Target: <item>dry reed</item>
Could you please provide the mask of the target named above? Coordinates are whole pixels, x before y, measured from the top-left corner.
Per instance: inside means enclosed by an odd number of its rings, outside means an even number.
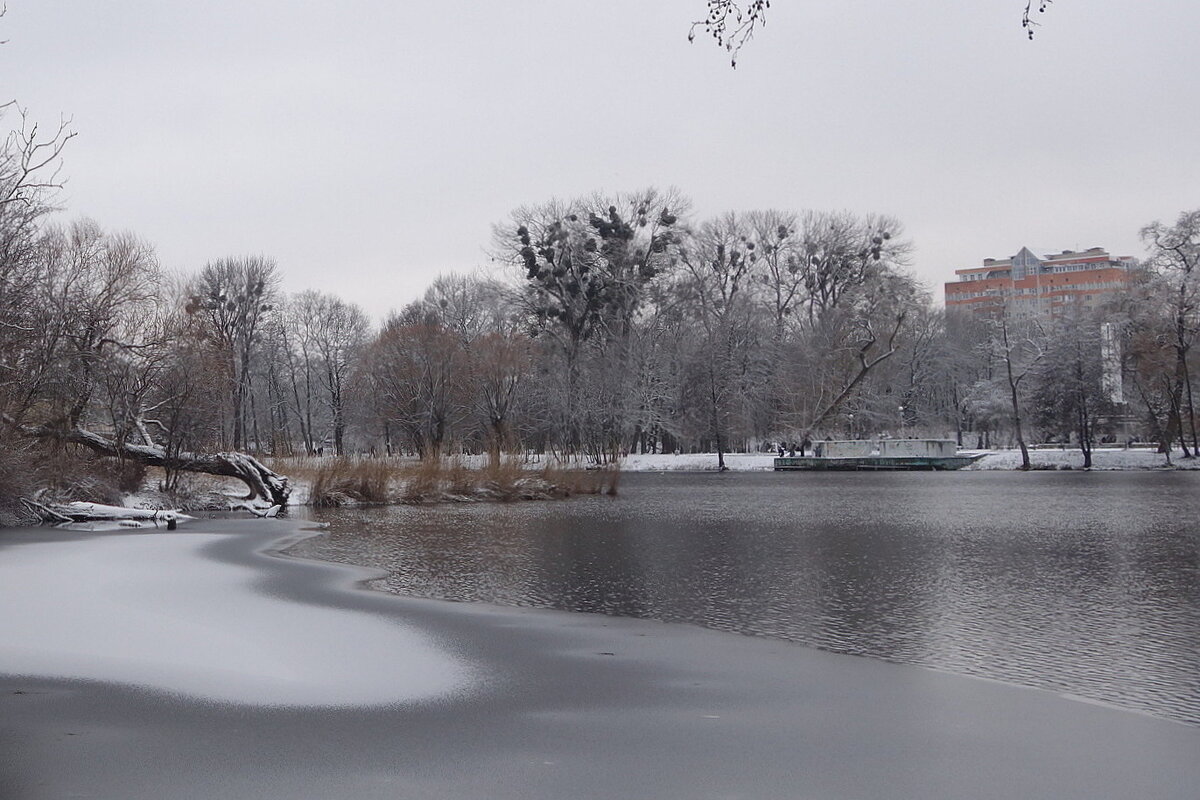
[[[359,459],[335,457],[316,460],[317,464],[305,463],[276,464],[276,468],[285,470],[293,481],[306,481],[309,485],[308,504],[315,506],[333,507],[354,503],[383,503],[391,500],[391,484],[397,467],[385,460]]]
[[[273,460],[272,468],[290,477],[294,485],[305,483],[309,485],[308,504],[315,506],[339,506],[351,503],[375,503],[394,502],[418,504],[488,500],[504,501],[561,498],[584,494],[616,494],[620,473],[616,468],[583,469],[560,464],[550,464],[534,469],[515,456],[478,467],[472,466],[457,458],[415,460],[403,458],[331,457],[305,457]]]

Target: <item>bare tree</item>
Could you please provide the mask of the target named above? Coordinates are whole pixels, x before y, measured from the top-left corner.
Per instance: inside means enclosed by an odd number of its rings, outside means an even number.
[[[315,428],[320,410],[317,394],[319,372],[315,342],[316,319],[319,313],[320,297],[319,293],[308,291],[294,296],[287,301],[280,319],[282,342],[282,353],[286,362],[289,385],[305,453],[310,455],[317,454],[317,439]]]
[[[428,319],[455,333],[466,343],[493,332],[510,332],[516,328],[516,317],[511,289],[495,281],[475,275],[450,274],[437,276],[416,308]]]
[[[13,101],[0,104],[0,118],[6,110],[15,110],[19,118],[19,125],[10,131],[0,143],[0,208],[12,205],[44,210],[48,192],[60,188],[61,155],[67,144],[76,134],[70,127],[70,120],[62,119],[48,135],[43,133],[39,125],[29,117],[27,110]]]
[[[329,295],[323,295],[317,310],[314,343],[321,360],[323,384],[331,417],[335,452],[339,455],[345,454],[344,440],[347,423],[346,407],[347,399],[347,385],[353,361],[367,341],[370,325],[365,312],[358,306]]]
[[[1065,313],[1053,320],[1046,339],[1045,356],[1035,370],[1033,395],[1035,412],[1034,419],[1066,441],[1073,434],[1084,460],[1083,468],[1092,467],[1092,453],[1101,413],[1111,410],[1103,391],[1103,364],[1101,350],[1101,320],[1084,313]]]
[[[45,313],[41,303],[45,293],[47,262],[42,256],[39,224],[53,209],[53,191],[62,185],[59,176],[62,149],[74,135],[63,121],[48,137],[42,134],[23,109],[11,102],[0,106],[0,120],[6,110],[17,110],[20,121],[18,127],[0,139],[0,412],[21,417],[37,393],[37,383],[47,368],[43,357],[45,332],[40,324]]]
[[[501,452],[513,443],[512,417],[533,367],[534,348],[528,338],[518,333],[507,334],[495,332],[486,334],[474,340],[470,349],[471,371],[477,392],[479,414],[486,422],[486,438],[492,463],[498,465]]]
[[[995,320],[991,345],[1003,363],[1009,396],[1013,433],[1022,455],[1021,469],[1030,470],[1031,464],[1027,445],[1023,433],[1021,388],[1024,381],[1032,372],[1045,355],[1045,333],[1039,321],[1032,318],[1015,322],[1006,305]]]
[[[402,317],[392,317],[373,344],[374,380],[389,419],[397,423],[408,436],[413,447],[422,458],[439,458],[460,430],[463,422],[469,416],[468,380],[468,363],[464,346],[456,336],[433,323],[406,323]]]
[[[197,314],[207,321],[212,342],[226,358],[231,401],[232,443],[235,449],[245,449],[250,437],[251,360],[259,341],[267,315],[273,309],[279,281],[274,261],[260,255],[219,259],[207,264],[196,279],[186,310],[190,314]]]
[[[85,220],[65,229],[50,229],[39,241],[38,256],[43,265],[38,306],[42,315],[35,320],[39,334],[24,362],[34,375],[27,389],[30,398],[20,416],[4,413],[6,428],[28,439],[83,447],[105,457],[172,470],[206,472],[240,479],[250,488],[250,496],[279,504],[287,502],[288,482],[245,454],[187,452],[172,446],[170,430],[166,432],[167,446],[160,443],[150,428],[166,426],[160,412],[175,401],[161,389],[170,339],[160,311],[163,299],[157,262],[149,246],[132,236],[104,234],[95,223]],[[91,428],[93,423],[112,432],[107,435]]]
[[[1185,457],[1192,455],[1184,432],[1185,366],[1179,359],[1179,323],[1177,286],[1160,274],[1147,272],[1136,275],[1123,300],[1121,312],[1117,319],[1122,323],[1123,341],[1122,351],[1125,370],[1132,381],[1137,397],[1146,413],[1146,422],[1169,464],[1172,444],[1179,438]]]
[[[798,237],[798,221],[795,213],[770,210],[753,212],[746,217],[750,229],[749,238],[756,246],[753,252],[757,262],[755,273],[760,286],[761,301],[772,317],[775,342],[782,342],[789,322],[807,296],[806,278],[808,270],[802,269]]]
[[[718,469],[724,471],[731,426],[745,423],[747,405],[755,389],[763,386],[762,375],[755,375],[754,363],[758,352],[751,293],[754,263],[757,259],[757,246],[750,236],[750,226],[741,218],[731,213],[704,224],[690,244],[680,251],[684,270],[676,289],[694,313],[701,335],[696,339],[692,359],[698,380],[690,385],[692,396],[704,410],[705,427],[714,440],[718,457]]]
[[[987,384],[993,379],[991,351],[984,343],[990,338],[986,320],[972,313],[949,308],[941,318],[941,328],[935,334],[928,382],[930,390],[938,393],[942,396],[946,414],[954,426],[958,446],[964,446],[964,431],[971,430],[978,435],[977,446],[985,447],[984,436],[990,437],[990,422],[996,415],[986,412],[978,413],[976,385],[980,382]]]
[[[1173,335],[1171,344],[1176,358],[1176,366],[1183,388],[1187,419],[1193,452],[1200,454],[1200,443],[1198,439],[1191,376],[1188,362],[1190,353],[1200,329],[1200,210],[1180,214],[1174,226],[1168,227],[1157,221],[1141,229],[1141,237],[1151,250],[1145,265],[1157,273],[1164,295],[1164,308],[1169,310]]]
[[[563,444],[573,452],[581,446],[581,373],[584,344],[600,338],[609,357],[621,359],[648,285],[674,262],[679,241],[680,216],[688,204],[674,192],[661,193],[652,189],[609,198],[600,196],[568,203],[559,201],[515,210],[509,223],[494,228],[495,256],[524,270],[524,290],[520,296],[531,334],[553,340],[565,362],[559,403],[555,413]]]
[[[899,351],[912,313],[925,299],[905,269],[912,244],[902,238],[902,224],[891,216],[809,211],[798,218],[796,235],[797,275],[802,282],[804,293],[790,302],[795,310],[792,336],[779,357],[787,361],[787,372],[780,377],[787,395],[779,400],[799,437],[808,438],[839,413],[873,371]]]
[[[815,403],[804,416],[800,428],[803,437],[808,438],[843,407],[871,372],[899,351],[910,317],[924,299],[909,275],[884,269],[855,289],[856,301],[842,305],[836,312],[824,314],[811,339],[821,350],[817,356],[824,355],[824,369]]]

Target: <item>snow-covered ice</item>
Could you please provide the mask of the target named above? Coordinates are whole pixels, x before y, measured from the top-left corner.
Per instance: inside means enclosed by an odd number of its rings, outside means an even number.
[[[0,671],[11,674],[130,684],[217,702],[275,706],[353,706],[418,701],[465,689],[473,680],[470,669],[418,632],[386,617],[292,601],[267,594],[257,584],[261,574],[248,566],[217,561],[201,551],[221,535],[156,533],[82,538],[67,542],[30,543],[4,549],[0,567]]]

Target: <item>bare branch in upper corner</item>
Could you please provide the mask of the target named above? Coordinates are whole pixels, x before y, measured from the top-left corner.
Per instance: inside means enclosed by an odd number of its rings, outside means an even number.
[[[708,14],[704,19],[693,22],[689,32],[689,41],[694,41],[697,28],[701,28],[731,55],[731,66],[736,68],[738,55],[743,45],[752,39],[756,28],[766,23],[765,14],[770,5],[770,0],[753,0],[747,3],[739,3],[732,0],[707,0]]]
[[[1038,13],[1044,13],[1053,0],[1027,0],[1022,19],[1022,26],[1026,31],[1030,40],[1034,39],[1034,32],[1033,28],[1041,24],[1034,21],[1031,14],[1035,6]]]
[[[61,167],[60,157],[68,141],[77,134],[70,129],[70,118],[62,118],[50,135],[42,134],[37,123],[30,120],[25,109],[12,101],[0,105],[0,114],[8,107],[17,108],[21,123],[0,142],[0,206],[15,203],[30,204],[50,190],[62,187],[62,182],[59,178]]]
[[[687,39],[694,42],[699,28],[730,54],[732,67],[736,68],[738,56],[742,47],[752,39],[756,29],[766,24],[766,12],[770,7],[770,0],[751,0],[747,2],[737,2],[733,0],[707,0],[707,14],[703,19],[692,22]],[[1027,0],[1022,17],[1022,25],[1030,39],[1034,39],[1034,28],[1040,24],[1034,20],[1034,13],[1044,13],[1054,0]]]

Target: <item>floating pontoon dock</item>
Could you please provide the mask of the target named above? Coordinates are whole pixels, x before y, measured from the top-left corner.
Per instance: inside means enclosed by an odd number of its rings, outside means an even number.
[[[813,456],[787,456],[774,458],[774,470],[955,470],[966,466],[978,459],[980,455],[959,455],[955,440],[913,439],[881,439],[877,440],[837,440],[816,442]]]

